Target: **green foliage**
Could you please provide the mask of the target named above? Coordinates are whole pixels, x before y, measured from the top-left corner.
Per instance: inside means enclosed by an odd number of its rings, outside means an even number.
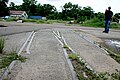
[[[77,54],[70,54],[68,55],[71,60],[78,60],[79,58]]]
[[[22,61],[20,62],[25,62],[27,58],[23,56],[19,55],[18,58],[18,60]]]
[[[29,16],[31,15],[38,16],[38,15],[41,16],[47,17],[47,19],[58,20],[58,19],[61,20],[70,20],[68,21],[73,20],[77,20],[78,22],[85,21],[87,18],[88,20],[94,17],[94,12],[92,8],[90,6],[84,7],[83,8],[77,4],[72,4],[71,2],[65,3],[62,7],[62,12],[58,12],[55,6],[49,4],[45,4],[41,5],[39,2],[39,4],[35,4],[37,3],[37,0],[23,0],[23,1],[22,5],[15,5],[12,1],[9,8],[10,10],[14,9],[15,10],[19,10],[26,11]],[[97,16],[100,20],[102,14],[97,14],[96,18]],[[48,21],[47,23],[49,23]]]
[[[3,17],[9,15],[9,11],[7,7],[7,4],[9,0],[0,0],[0,17]]]
[[[93,71],[87,68],[87,66],[84,61],[83,63],[82,60],[80,60],[77,54],[69,54],[69,57],[72,61],[72,63],[74,67],[74,69],[77,75],[79,80],[119,80],[120,78],[120,71],[116,69],[116,72],[111,74],[107,73],[109,72],[100,73],[96,73]]]
[[[69,49],[68,45],[64,45],[63,48]]]
[[[60,20],[48,20],[48,22],[55,23],[66,23],[66,21]]]
[[[119,19],[120,19],[120,13],[117,13],[113,16],[115,17]]]
[[[13,52],[9,54],[4,57],[3,56],[1,60],[0,58],[0,69],[3,68],[4,68],[10,65],[10,64],[13,60],[17,60],[18,57],[16,53],[14,52]]]
[[[114,59],[119,63],[120,63],[120,54],[114,54],[110,53],[110,56]]]
[[[0,38],[0,53],[3,53],[4,46],[5,44],[5,40],[2,38]]]
[[[27,22],[36,22],[38,20],[32,19],[25,19],[22,21]]]
[[[39,24],[41,24],[45,23],[50,24],[50,22],[43,20],[37,20],[38,25]]]
[[[6,21],[17,21],[19,19],[15,18],[10,18],[6,19]]]
[[[120,24],[115,22],[111,23],[111,26],[110,27],[114,29],[120,29]]]
[[[17,51],[14,51],[9,54],[5,55],[3,55],[5,56],[1,58],[0,61],[0,69],[3,68],[4,68],[10,65],[11,62],[15,60],[20,60],[21,62],[25,62],[26,60],[26,58],[22,56],[18,56],[16,52]]]
[[[93,19],[85,21],[83,24],[80,25],[84,26],[97,27],[104,27],[104,21],[103,20],[101,21],[96,17],[93,18]]]

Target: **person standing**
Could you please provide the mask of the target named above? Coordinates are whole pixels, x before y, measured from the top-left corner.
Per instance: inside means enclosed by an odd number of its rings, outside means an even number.
[[[105,30],[102,32],[106,33],[109,33],[110,24],[112,19],[113,13],[111,10],[111,7],[108,7],[108,11],[107,9],[105,12],[104,24]]]

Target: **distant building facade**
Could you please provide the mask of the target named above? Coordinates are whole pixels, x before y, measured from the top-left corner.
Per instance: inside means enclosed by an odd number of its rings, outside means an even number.
[[[38,16],[30,16],[27,18],[32,19],[37,19],[46,20],[47,18],[46,17]]]
[[[10,10],[10,17],[16,18],[27,19],[28,17],[27,13],[24,11],[22,11]]]
[[[42,19],[42,16],[29,16],[29,19]]]

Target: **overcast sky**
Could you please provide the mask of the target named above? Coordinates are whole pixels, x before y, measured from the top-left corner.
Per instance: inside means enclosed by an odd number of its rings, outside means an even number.
[[[61,5],[62,7],[65,3],[72,2],[72,4],[77,4],[82,7],[84,7],[88,6],[92,7],[95,12],[103,12],[104,14],[105,8],[106,10],[108,6],[111,6],[112,9],[110,9],[114,12],[112,13],[120,13],[120,6],[119,8],[120,4],[120,0],[37,0],[38,3],[43,4],[49,4],[53,5],[58,9],[56,10],[61,11]],[[9,0],[9,2],[13,2],[17,5],[22,4],[22,1],[24,0]]]

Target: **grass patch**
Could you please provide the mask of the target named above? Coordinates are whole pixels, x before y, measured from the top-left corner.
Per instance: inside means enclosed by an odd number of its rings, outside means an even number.
[[[68,49],[69,49],[68,45],[64,45],[63,48]]]
[[[81,26],[85,26],[94,27],[104,27],[104,21],[102,19],[101,21],[97,18],[96,17],[90,20],[85,21],[82,25],[81,23]]]
[[[116,70],[116,72],[111,74],[107,73],[108,72],[102,73],[96,73],[92,70],[89,69],[85,63],[86,62],[81,61],[83,60],[78,58],[80,57],[76,54],[69,54],[69,58],[70,58],[73,65],[75,71],[77,75],[79,80],[119,80],[120,78],[120,71]]]
[[[95,80],[97,77],[98,76],[91,71],[91,70],[86,67],[85,62],[81,59],[82,60],[78,59],[81,58],[76,54],[69,54],[69,58],[70,58],[73,65],[75,71],[77,75],[79,80]]]
[[[2,57],[2,59],[0,61],[0,69],[3,68],[4,68],[10,65],[10,64],[13,60],[17,60],[18,57],[16,53],[12,53],[10,54],[9,54],[4,57]]]
[[[86,26],[91,27],[101,28],[104,27],[104,20],[102,20],[104,19],[100,20],[97,18],[93,18],[93,19],[85,21],[83,24],[79,24],[82,26]],[[115,29],[120,29],[120,24],[119,24],[115,22],[111,22],[110,28]]]
[[[38,24],[52,24],[52,22],[48,20],[46,21],[47,20],[42,20],[30,19],[26,19],[22,21],[25,22],[34,22]]]
[[[9,18],[5,20],[9,22],[12,21],[17,21],[19,19],[15,18]]]
[[[102,45],[104,44],[100,45],[100,47],[103,47],[109,54],[108,55],[118,62],[119,64],[120,62],[120,53],[118,52],[113,51],[115,50],[111,50],[111,48],[110,48],[106,45]]]
[[[79,58],[77,54],[70,54],[68,55],[69,59],[74,60],[78,60]]]
[[[10,65],[11,62],[15,60],[20,60],[21,62],[25,62],[26,60],[26,58],[21,56],[18,56],[16,52],[11,52],[11,53],[6,55],[0,59],[0,69],[4,68]]]
[[[120,63],[120,54],[114,54],[110,53],[109,55],[119,63]]]
[[[116,23],[113,22],[113,24],[112,22],[110,27],[114,29],[120,29],[120,24]]]
[[[36,22],[38,20],[32,19],[24,19],[23,22]]]
[[[0,39],[0,53],[3,53],[3,51],[5,43],[5,39],[1,38]]]
[[[73,52],[69,49],[69,46],[68,45],[64,45],[63,48],[66,49],[67,53],[67,54],[71,54],[72,56]]]
[[[60,20],[47,20],[53,23],[66,23],[66,21]]]

